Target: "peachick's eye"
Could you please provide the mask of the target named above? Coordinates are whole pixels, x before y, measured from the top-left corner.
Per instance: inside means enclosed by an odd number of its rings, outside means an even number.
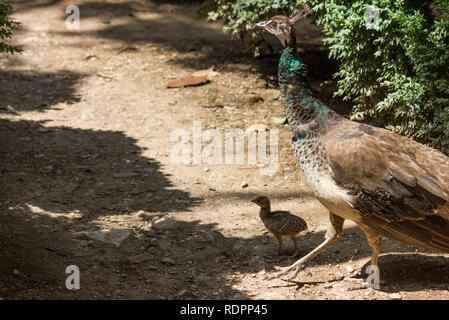
[[[272,27],[276,28],[278,25],[278,23],[276,22],[272,22],[271,25]]]

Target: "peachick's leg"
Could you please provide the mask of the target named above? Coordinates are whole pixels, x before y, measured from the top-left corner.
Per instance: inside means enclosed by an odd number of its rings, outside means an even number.
[[[275,238],[277,239],[278,245],[278,255],[281,256],[281,254],[283,243],[283,239],[282,235],[276,234],[274,234]]]
[[[270,280],[276,278],[277,278],[288,273],[293,272],[291,279],[295,278],[304,264],[312,259],[325,249],[330,247],[334,245],[340,237],[343,229],[344,219],[336,215],[329,213],[331,225],[328,229],[325,236],[326,240],[321,243],[321,244],[308,254],[294,263],[290,266],[281,268],[280,266],[275,269],[280,271],[270,276],[264,278]]]
[[[296,257],[299,253],[299,248],[298,248],[296,236],[292,235],[294,236],[290,236],[290,237],[293,242],[295,247],[295,251],[293,255],[290,256],[290,258]]]

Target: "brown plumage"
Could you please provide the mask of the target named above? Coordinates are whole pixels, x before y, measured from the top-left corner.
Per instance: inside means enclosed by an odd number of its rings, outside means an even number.
[[[291,257],[295,256],[300,252],[297,244],[296,235],[307,230],[307,224],[303,219],[294,215],[287,211],[271,211],[271,206],[268,197],[264,196],[260,196],[251,201],[260,206],[260,210],[259,215],[266,228],[274,235],[278,242],[278,253],[280,256],[283,243],[283,237],[289,237],[294,242],[295,248],[295,253]]]
[[[351,204],[358,212],[359,224],[366,226],[385,236],[413,245],[449,253],[449,158],[436,150],[418,143],[410,139],[380,128],[377,128],[345,120],[342,124],[330,130],[321,140],[327,154],[337,184],[348,191],[353,198]]]

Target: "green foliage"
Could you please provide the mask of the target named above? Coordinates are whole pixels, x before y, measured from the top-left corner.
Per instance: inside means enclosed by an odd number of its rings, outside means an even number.
[[[449,1],[445,0],[302,0],[315,11],[311,18],[322,26],[326,37],[325,41],[330,47],[330,55],[341,63],[337,74],[339,89],[336,94],[355,102],[352,117],[369,119],[374,123],[433,146],[449,154]],[[289,13],[297,1],[283,0],[276,1],[254,0],[240,0],[236,1],[216,0],[217,9],[208,16],[224,19],[228,29],[235,33],[247,32],[253,24],[276,13]],[[375,5],[379,10],[379,27],[373,30],[367,26],[366,15],[367,6]]]
[[[9,13],[11,9],[11,5],[5,1],[0,1],[0,53],[5,52],[13,54],[15,52],[21,52],[22,50],[6,43],[6,41],[10,39],[12,35],[12,31],[20,24],[9,19]]]
[[[231,0],[214,0],[216,5],[213,11],[209,12],[209,20],[224,19],[225,25],[225,30],[237,35],[243,35],[244,33],[252,30],[255,23],[260,21],[275,14],[288,14],[295,8],[295,1],[287,0],[276,0],[272,1],[266,0],[239,0],[235,1]]]

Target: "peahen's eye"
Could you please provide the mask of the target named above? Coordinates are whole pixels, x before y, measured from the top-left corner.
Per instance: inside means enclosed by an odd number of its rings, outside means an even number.
[[[273,28],[277,28],[278,24],[277,22],[272,22],[271,25]]]

